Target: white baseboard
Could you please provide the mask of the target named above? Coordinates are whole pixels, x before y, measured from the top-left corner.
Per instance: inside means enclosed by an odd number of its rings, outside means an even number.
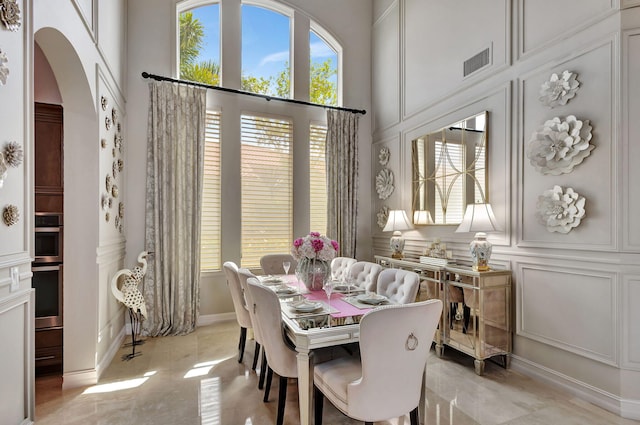
[[[234,312],[229,313],[216,314],[206,315],[199,315],[197,322],[197,326],[203,326],[210,325],[216,323],[228,321],[236,320],[236,316]]]
[[[107,351],[103,357],[100,361],[97,366],[97,375],[99,379],[102,374],[110,364],[113,359],[120,348],[122,344],[125,337],[126,326],[123,326],[116,337],[112,342]]]
[[[640,420],[640,400],[626,399],[621,399],[621,416],[628,419]]]
[[[97,369],[89,369],[82,371],[76,371],[65,373],[63,375],[63,383],[62,388],[66,390],[66,389],[95,385],[98,381],[98,376]]]
[[[558,387],[574,395],[591,403],[627,419],[640,419],[640,400],[623,399],[620,397],[593,386],[580,381],[538,364],[514,355],[512,355],[511,367],[515,370],[523,374],[553,386]]]

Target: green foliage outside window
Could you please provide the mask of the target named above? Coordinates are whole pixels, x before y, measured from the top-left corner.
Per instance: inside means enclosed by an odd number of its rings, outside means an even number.
[[[196,61],[204,45],[204,28],[201,22],[190,12],[180,13],[179,21],[180,29],[180,78],[188,80],[216,86],[220,86],[220,65],[214,61]],[[310,70],[311,78],[310,101],[314,103],[337,106],[337,93],[336,84],[330,80],[336,75],[337,71],[332,65],[332,60],[330,58],[321,63],[311,63]],[[257,77],[250,75],[241,75],[241,89],[245,91],[286,98],[290,98],[290,67],[288,63],[282,71],[275,77]]]

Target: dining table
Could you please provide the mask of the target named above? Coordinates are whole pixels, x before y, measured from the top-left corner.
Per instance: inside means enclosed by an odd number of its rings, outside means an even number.
[[[282,317],[285,333],[294,346],[297,353],[298,383],[300,418],[300,425],[310,425],[313,415],[313,403],[314,351],[322,348],[339,346],[359,342],[360,320],[366,313],[379,306],[393,304],[389,300],[378,298],[380,304],[368,304],[369,300],[363,290],[332,292],[330,299],[323,290],[310,290],[293,275],[279,275],[277,276],[264,276],[259,279],[263,284],[271,286],[281,299]],[[426,411],[425,398],[426,368],[425,369],[419,407],[419,417],[423,419]],[[315,303],[319,306],[317,310],[301,312],[295,309],[295,305],[300,302]],[[286,286],[292,290],[283,290]],[[367,295],[376,298],[375,294]],[[336,282],[336,286],[342,283]],[[362,301],[364,296],[366,302]]]

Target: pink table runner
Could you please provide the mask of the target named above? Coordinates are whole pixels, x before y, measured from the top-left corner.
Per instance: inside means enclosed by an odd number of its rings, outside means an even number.
[[[331,306],[339,310],[339,313],[332,313],[331,316],[335,318],[345,317],[360,316],[371,310],[371,308],[365,309],[361,309],[356,307],[351,304],[346,302],[342,299],[344,295],[339,293],[331,295]],[[310,300],[327,302],[327,297],[325,291],[311,291],[308,293],[302,295],[306,298]]]
[[[343,300],[342,299],[345,294],[337,293],[333,293],[331,297],[331,307],[332,307],[340,311],[336,313],[331,313],[332,317],[337,318],[361,316],[371,310],[371,308],[363,309],[357,307]],[[281,275],[281,277],[287,285],[298,288],[300,292],[305,298],[310,300],[328,302],[325,291],[308,291],[304,284],[298,281],[294,275]]]

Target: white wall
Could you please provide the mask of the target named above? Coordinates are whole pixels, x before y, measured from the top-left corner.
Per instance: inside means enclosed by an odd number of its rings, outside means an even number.
[[[64,220],[64,311],[63,375],[65,387],[95,383],[104,367],[110,362],[123,337],[124,323],[123,309],[110,293],[108,284],[111,276],[123,266],[124,250],[124,236],[113,225],[113,220],[105,222],[105,212],[100,207],[101,195],[106,192],[105,176],[112,173],[114,130],[106,131],[105,118],[115,106],[123,120],[126,116],[124,92],[124,71],[126,28],[126,1],[74,2],[55,3],[36,0],[34,6],[34,37],[51,67],[61,97],[64,110],[64,179],[65,183]],[[122,174],[117,179],[121,192],[110,212],[113,216],[125,191]],[[109,98],[109,110],[103,111],[100,106],[101,95]],[[100,138],[109,138],[110,148],[101,148]]]
[[[14,141],[23,146],[24,160],[18,168],[11,167],[0,191],[0,211],[8,205],[14,205],[19,209],[20,220],[10,227],[0,220],[0,339],[3,343],[0,374],[3,378],[0,382],[0,416],[2,423],[12,424],[29,423],[34,417],[34,366],[32,353],[34,349],[33,317],[34,301],[31,285],[31,239],[27,237],[32,228],[33,197],[29,188],[33,185],[32,168],[33,147],[31,139],[33,106],[28,101],[32,95],[30,80],[32,61],[31,32],[31,0],[18,0],[17,4],[21,11],[21,27],[16,31],[10,31],[0,23],[0,50],[6,55],[9,72],[6,84],[0,86],[0,129],[0,150],[7,142]],[[11,270],[15,273],[16,279],[12,280]]]
[[[515,318],[513,367],[545,380],[551,381],[626,417],[640,418],[640,335],[632,330],[639,317],[633,306],[639,302],[640,228],[632,217],[640,204],[640,196],[632,183],[640,177],[632,162],[640,157],[633,140],[640,136],[634,117],[638,116],[638,89],[640,16],[638,7],[620,11],[612,2],[601,0],[555,2],[523,0],[513,2],[501,0],[467,4],[465,8],[447,2],[410,0],[404,1],[374,1],[373,52],[374,143],[371,160],[384,145],[391,149],[390,167],[397,177],[396,191],[384,202],[374,197],[372,214],[384,205],[411,210],[410,140],[486,109],[489,113],[488,165],[490,201],[504,230],[489,237],[494,244],[492,263],[513,270]],[[532,132],[546,120],[573,114],[592,123],[594,151],[573,172],[558,176],[542,175],[533,168],[526,156],[526,147]],[[556,184],[573,188],[586,198],[586,215],[579,227],[566,234],[548,232],[535,218],[537,197]],[[406,233],[408,250],[417,255],[433,237],[440,237],[457,258],[467,259],[468,234],[454,234],[455,226],[428,226]],[[568,70],[577,73],[581,86],[576,97],[564,106],[548,109],[538,101],[540,85],[552,74]],[[490,65],[464,78],[462,62],[488,46],[493,53]],[[373,244],[377,253],[388,253],[388,236],[375,227]]]

